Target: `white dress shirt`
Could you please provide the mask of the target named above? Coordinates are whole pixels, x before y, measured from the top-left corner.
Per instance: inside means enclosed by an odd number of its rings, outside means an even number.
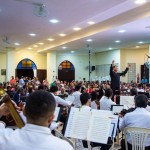
[[[111,105],[116,105],[116,103],[111,100],[112,99],[105,97],[107,96],[103,96],[100,100],[100,110],[110,110],[111,109]]]
[[[97,105],[95,101],[92,101],[91,104],[91,108],[93,109],[97,109]]]
[[[65,106],[70,106],[71,104],[71,102],[70,101],[66,101],[58,96],[57,96],[52,93],[50,93],[54,96],[57,106],[59,104]]]
[[[23,87],[25,84],[24,80],[21,78],[19,81],[20,86]]]
[[[27,124],[21,129],[16,129],[15,131],[11,129],[0,129],[0,150],[73,150],[73,149],[70,144],[65,141],[53,136],[51,133],[50,129],[48,127],[44,127],[31,124]]]
[[[149,112],[144,108],[136,108],[133,112],[127,113],[123,119],[121,120],[120,121],[119,127],[121,131],[122,130],[126,127],[133,127],[146,128],[150,128],[150,112]],[[128,134],[127,136],[127,140],[130,144],[132,143],[131,140],[130,136]],[[150,134],[149,137],[146,143],[146,146],[150,146]]]
[[[81,93],[78,91],[77,91],[72,94],[75,98],[73,103],[74,105],[74,107],[80,107],[81,105],[80,97]]]

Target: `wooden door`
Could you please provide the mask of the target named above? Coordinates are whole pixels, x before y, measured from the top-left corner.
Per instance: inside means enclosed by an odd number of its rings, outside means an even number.
[[[16,75],[15,76],[19,78],[21,78],[21,76],[33,78],[34,74],[33,69],[16,69]]]
[[[73,70],[58,70],[58,79],[61,81],[65,81],[72,82],[70,81],[75,80],[75,71]]]
[[[42,69],[38,69],[37,72],[37,76],[40,82],[42,83],[45,78],[46,78],[47,74],[47,70]]]

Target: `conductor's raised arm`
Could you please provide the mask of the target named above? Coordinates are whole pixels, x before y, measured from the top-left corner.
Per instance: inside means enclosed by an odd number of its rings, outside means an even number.
[[[126,68],[123,72],[119,73],[120,76],[124,76],[128,71],[131,66],[130,63],[127,68],[126,66]]]
[[[113,69],[115,61],[113,60],[111,65],[110,68],[110,76],[114,75],[113,74]]]

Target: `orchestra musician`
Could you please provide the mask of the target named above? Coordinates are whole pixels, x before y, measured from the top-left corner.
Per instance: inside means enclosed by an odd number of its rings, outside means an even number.
[[[146,95],[140,94],[142,95],[135,96],[135,111],[134,108],[132,112],[129,112],[124,115],[124,117],[120,120],[119,127],[121,131],[122,129],[122,132],[124,128],[129,127],[133,127],[146,128],[150,128],[150,114],[146,109],[148,101],[148,99]],[[132,150],[131,139],[129,135],[127,135],[128,149],[131,150]],[[146,142],[145,149],[145,150],[149,150],[150,148],[150,137],[149,136]],[[119,150],[125,150],[125,142],[123,139],[121,143],[121,149]]]
[[[82,109],[92,110],[91,109],[90,105],[91,107],[91,97],[89,93],[83,93],[83,95],[82,93],[80,97],[81,105],[82,105],[81,108]],[[112,141],[109,137],[108,139],[108,143],[107,144],[103,144],[99,143],[91,142],[91,146],[94,147],[101,146],[101,150],[109,150],[112,145]],[[87,148],[87,141],[82,141],[83,143],[84,148]]]
[[[73,150],[73,148],[66,142],[53,136],[51,133],[50,129],[48,127],[51,123],[53,121],[55,108],[56,107],[56,103],[53,96],[48,92],[40,90],[33,93],[28,96],[26,101],[26,105],[23,111],[23,112],[27,119],[27,123],[23,128],[14,130],[9,129],[5,129],[4,124],[0,123],[0,149],[3,150],[21,150],[19,149],[28,150],[34,150],[32,149],[41,150],[69,150]],[[2,104],[0,107],[0,116],[6,115],[8,113],[8,109],[6,105]]]

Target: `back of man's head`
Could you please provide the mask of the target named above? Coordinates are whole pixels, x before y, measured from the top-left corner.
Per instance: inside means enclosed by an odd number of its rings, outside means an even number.
[[[147,107],[148,99],[146,95],[142,94],[141,94],[135,97],[135,103],[136,107],[145,108]]]
[[[25,109],[25,115],[27,118],[27,122],[30,123],[37,124],[37,125],[42,123],[43,122],[47,121],[51,116],[53,116],[55,110],[56,104],[54,97],[48,92],[46,91],[41,90],[37,91],[33,93],[32,93],[27,97]]]
[[[79,91],[81,89],[81,85],[76,85],[75,87],[75,91]]]
[[[130,95],[133,96],[137,95],[138,94],[137,89],[133,87],[130,91]]]
[[[80,100],[82,105],[84,105],[89,101],[87,100],[91,99],[91,97],[89,93],[84,93],[80,95]]]
[[[53,93],[58,91],[58,87],[54,85],[52,87],[51,85],[50,92],[52,92]]]
[[[105,90],[105,95],[107,98],[111,98],[113,96],[113,92],[111,88],[109,88]]]

